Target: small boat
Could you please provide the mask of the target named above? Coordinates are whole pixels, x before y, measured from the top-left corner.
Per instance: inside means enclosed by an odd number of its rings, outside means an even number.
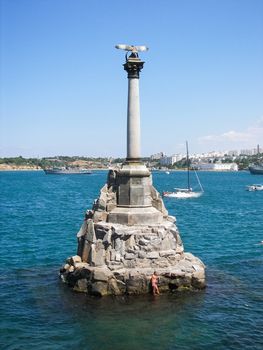
[[[43,169],[45,173],[45,174],[50,175],[85,175],[92,174],[92,172],[90,170],[86,169],[82,169],[71,167],[54,167],[52,168],[45,168]]]
[[[166,171],[166,174],[169,175],[171,173],[168,171]]]
[[[201,191],[198,192],[193,190],[190,185],[190,164],[188,148],[188,143],[186,140],[187,160],[187,177],[188,187],[186,188],[174,188],[175,191],[169,192],[170,191],[165,191],[162,193],[163,197],[178,198],[197,198],[201,196],[204,192],[203,188],[200,181],[196,171],[194,170],[198,183],[200,187]]]
[[[246,187],[247,191],[263,191],[263,184],[252,184],[254,185],[249,185]]]

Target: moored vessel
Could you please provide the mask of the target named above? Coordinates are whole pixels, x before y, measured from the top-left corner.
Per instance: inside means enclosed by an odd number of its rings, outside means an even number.
[[[70,167],[64,167],[58,168],[52,167],[54,168],[47,168],[43,169],[45,173],[45,174],[50,175],[85,175],[92,174],[92,172],[90,170],[86,169],[82,169]]]
[[[263,175],[263,163],[259,164],[252,164],[249,166],[249,170],[251,174],[256,175]]]
[[[186,153],[187,169],[187,181],[188,185],[187,188],[174,188],[175,191],[170,192],[168,191],[163,191],[162,195],[163,197],[178,198],[184,198],[182,199],[189,198],[197,198],[201,196],[204,192],[203,188],[201,184],[198,176],[196,171],[194,170],[197,180],[201,190],[200,192],[193,191],[193,190],[190,185],[190,162],[188,148],[188,143],[186,140],[186,149],[187,155]]]

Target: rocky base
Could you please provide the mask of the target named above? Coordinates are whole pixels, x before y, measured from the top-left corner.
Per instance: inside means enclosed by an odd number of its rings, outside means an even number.
[[[142,294],[151,292],[150,278],[155,270],[158,275],[160,292],[188,289],[205,289],[205,268],[201,260],[189,253],[185,253],[180,236],[172,217],[167,217],[171,220],[164,220],[162,225],[133,227],[103,222],[95,224],[90,219],[80,231],[83,235],[79,237],[79,255],[68,258],[65,265],[60,270],[61,279],[76,291],[99,296],[129,294]]]
[[[110,270],[107,266],[97,267],[93,267],[86,263],[81,261],[80,256],[75,256],[68,259],[66,264],[61,268],[61,279],[77,292],[84,292],[92,295],[103,296],[107,295],[138,294],[152,293],[150,279],[154,269],[150,268],[129,268],[117,270]],[[181,258],[175,265],[168,268],[161,268],[155,269],[159,278],[159,289],[161,293],[178,290],[196,290],[205,288],[205,273],[203,263],[197,258],[190,253],[183,253]]]
[[[177,228],[175,217],[169,216],[160,195],[153,186],[150,174],[144,165],[124,164],[121,169],[109,171],[107,183],[101,190],[99,197],[94,203],[92,210],[87,210],[83,224],[77,235],[78,241],[77,255],[68,258],[66,264],[61,268],[60,273],[61,279],[76,291],[102,296],[106,295],[139,294],[151,292],[150,278],[155,270],[159,278],[159,288],[161,292],[184,289],[201,289],[205,287],[205,267],[200,260],[189,253],[184,253],[184,247]]]

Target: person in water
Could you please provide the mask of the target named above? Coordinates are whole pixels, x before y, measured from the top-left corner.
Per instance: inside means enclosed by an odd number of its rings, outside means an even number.
[[[151,283],[152,287],[153,295],[160,294],[159,292],[158,283],[158,277],[156,272],[155,270],[151,278]]]

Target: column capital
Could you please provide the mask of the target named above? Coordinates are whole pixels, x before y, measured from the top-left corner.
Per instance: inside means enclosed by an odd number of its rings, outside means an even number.
[[[144,62],[140,60],[141,59],[137,56],[138,57],[132,57],[132,54],[129,58],[128,56],[126,63],[123,65],[128,74],[128,79],[131,78],[139,79],[139,74],[140,72],[143,68]]]

